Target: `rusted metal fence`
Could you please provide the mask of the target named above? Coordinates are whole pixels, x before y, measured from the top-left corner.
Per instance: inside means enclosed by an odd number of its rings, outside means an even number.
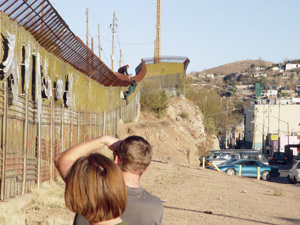
[[[123,76],[113,71],[93,53],[91,49],[83,43],[81,39],[74,34],[66,23],[48,0],[4,0],[0,2],[0,10],[10,17],[14,21],[31,33],[31,34],[40,45],[48,52],[53,54],[92,79],[105,86],[117,85],[118,86],[128,86],[131,82],[119,76]]]
[[[118,122],[121,118],[125,121],[133,121],[139,115],[139,87],[137,93],[130,95],[130,102],[128,106],[120,98],[120,93],[125,88],[115,87],[102,87],[108,85],[118,84],[115,73],[107,68],[72,32],[48,1],[36,0],[19,1],[12,0],[0,1],[0,11],[0,29],[1,37],[0,60],[0,75],[2,80],[0,84],[0,196],[2,200],[10,198],[29,192],[32,186],[54,178],[57,174],[52,161],[56,155],[72,146],[89,139],[105,134],[118,136]],[[73,86],[71,99],[74,100],[74,105],[66,105],[64,100],[55,98],[56,88],[52,88],[53,97],[38,100],[38,95],[41,90],[37,90],[37,71],[38,67],[42,72],[42,76],[46,75],[53,81],[53,85],[59,81],[66,85],[69,81],[68,77],[72,74],[76,80]],[[12,74],[8,74],[7,78],[3,78],[3,63],[8,57],[9,47],[7,43],[7,33],[14,34],[16,38],[15,46],[13,50],[17,62],[14,66],[20,70],[20,81],[14,92],[9,85],[16,84],[17,80],[12,81]],[[29,81],[28,94],[25,90],[25,66],[23,62],[30,58]],[[42,64],[37,67],[37,52],[41,57]],[[105,154],[111,154],[111,152],[100,149]],[[27,51],[27,46],[31,46],[32,52]],[[46,65],[46,61],[50,63],[48,68]],[[146,68],[139,66],[141,71]],[[39,123],[38,115],[42,116]],[[29,58],[25,56],[29,52]],[[42,103],[40,107],[37,102]],[[121,79],[120,83],[125,84]]]
[[[118,136],[118,122],[120,118],[126,121],[134,120],[137,116],[139,112],[139,99],[140,93],[136,94],[128,106],[121,106],[114,110],[98,114],[90,112],[80,112],[72,109],[55,106],[52,104],[43,106],[41,123],[38,123],[36,108],[35,103],[23,96],[19,96],[20,100],[17,106],[11,105],[12,95],[7,89],[7,83],[1,81],[0,86],[0,139],[1,143],[0,154],[0,180],[1,187],[0,192],[1,196],[1,200],[12,198],[30,191],[32,186],[53,179],[57,174],[54,168],[53,160],[55,155],[65,150],[74,145],[89,139],[105,134]],[[101,153],[111,155],[110,151],[106,152],[103,148]]]

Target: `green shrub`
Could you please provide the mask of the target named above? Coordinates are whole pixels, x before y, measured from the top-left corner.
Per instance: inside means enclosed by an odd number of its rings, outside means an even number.
[[[155,113],[158,118],[162,118],[164,115],[166,109],[169,105],[170,103],[170,99],[166,91],[164,90],[160,91],[145,91],[141,93],[141,110],[144,111],[151,111]]]

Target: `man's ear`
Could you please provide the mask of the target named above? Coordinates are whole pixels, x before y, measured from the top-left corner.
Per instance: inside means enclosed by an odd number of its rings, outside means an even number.
[[[116,163],[119,167],[120,163],[120,160],[117,154],[114,159],[115,165]]]

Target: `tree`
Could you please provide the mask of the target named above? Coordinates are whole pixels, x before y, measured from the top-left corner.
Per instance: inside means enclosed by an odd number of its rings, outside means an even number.
[[[258,84],[259,82],[261,86],[264,86],[266,83],[266,77],[261,77],[258,82]]]

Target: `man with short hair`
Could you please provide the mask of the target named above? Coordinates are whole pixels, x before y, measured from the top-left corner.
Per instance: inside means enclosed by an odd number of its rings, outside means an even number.
[[[152,158],[153,152],[151,145],[142,137],[138,136],[130,136],[123,140],[118,139],[107,135],[98,138],[98,144],[101,146],[106,145],[113,151],[115,163],[121,168],[127,191],[127,205],[125,211],[120,217],[129,225],[157,225],[161,224],[163,216],[163,206],[161,200],[157,197],[151,194],[144,189],[140,187],[140,180],[141,176],[146,170],[150,164]],[[74,225],[89,225],[89,221],[82,216],[76,214],[74,221]]]

